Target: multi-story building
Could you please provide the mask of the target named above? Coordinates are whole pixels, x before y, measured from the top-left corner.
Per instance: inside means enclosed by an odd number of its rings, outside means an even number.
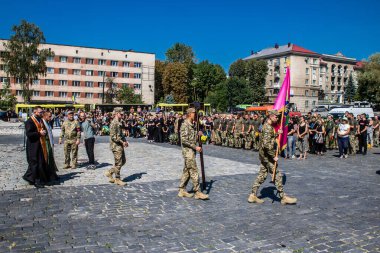
[[[291,93],[290,103],[296,111],[307,112],[317,105],[319,99],[325,102],[340,103],[344,103],[344,88],[347,83],[349,77],[351,74],[356,85],[356,75],[355,71],[358,63],[357,59],[345,57],[340,53],[334,55],[320,54],[293,44],[289,43],[281,46],[277,44],[271,48],[267,48],[257,52],[251,52],[251,55],[243,59],[246,60],[255,59],[266,60],[269,68],[266,80],[266,95],[270,102],[274,102],[284,79],[286,73],[287,61],[290,65]]]
[[[112,86],[117,87],[128,86],[134,89],[135,93],[141,95],[144,103],[149,104],[154,104],[154,82],[155,54],[149,53],[138,52],[131,50],[116,50],[76,46],[52,44],[41,44],[39,48],[54,51],[55,56],[48,58],[46,62],[47,68],[47,73],[34,81],[31,87],[33,90],[32,102],[37,103],[72,103],[74,99],[76,103],[83,104],[96,104],[102,102],[103,92],[107,92],[108,87],[103,88],[109,77],[112,78]],[[0,40],[0,85],[4,84],[8,78],[4,70],[6,66],[1,60],[1,52],[5,50],[3,44],[7,40]],[[23,102],[21,95],[21,88],[19,80],[10,77],[11,90],[17,97],[18,102]]]

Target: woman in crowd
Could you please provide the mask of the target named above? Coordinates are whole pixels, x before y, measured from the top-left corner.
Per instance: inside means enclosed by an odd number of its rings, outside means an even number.
[[[321,120],[317,120],[316,132],[315,137],[316,153],[317,155],[321,155],[323,154],[324,142],[324,138],[325,130],[324,125]]]
[[[340,158],[347,158],[348,156],[347,152],[348,150],[349,136],[350,130],[350,126],[348,123],[348,122],[347,118],[343,118],[340,124],[339,124],[337,133],[338,137],[337,136],[338,140],[339,154]]]
[[[306,159],[308,148],[308,135],[309,129],[304,117],[300,117],[300,121],[297,132],[298,138],[298,148],[300,152],[299,160],[304,159]]]

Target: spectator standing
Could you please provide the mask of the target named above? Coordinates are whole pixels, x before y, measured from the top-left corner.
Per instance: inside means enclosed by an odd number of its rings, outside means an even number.
[[[304,116],[300,117],[300,123],[299,123],[297,135],[298,135],[298,148],[300,152],[300,155],[298,159],[306,159],[306,157],[308,149],[308,131],[309,133],[308,125],[306,122]]]
[[[379,118],[380,117],[376,116],[375,115],[373,123],[374,133],[374,145],[375,147],[379,147],[379,145],[380,139],[379,141],[380,135],[380,123]]]
[[[88,113],[87,118],[85,113],[81,112],[79,115],[80,121],[81,132],[83,132],[84,144],[86,151],[89,160],[87,168],[92,170],[96,169],[94,154],[95,134],[96,125],[94,124],[91,113]]]
[[[345,117],[344,117],[338,127],[337,137],[338,139],[339,154],[340,158],[347,158],[348,156],[348,150],[349,138],[350,126],[348,123],[348,119]]]
[[[367,129],[367,142],[370,146],[368,147],[371,148],[373,147],[373,131],[374,133],[373,123],[374,123],[372,119],[370,119],[369,122]]]
[[[320,119],[319,120],[318,118],[317,123],[315,130],[316,130],[315,138],[316,154],[318,155],[322,155],[323,153],[324,141],[324,137],[325,129]]]
[[[295,157],[295,152],[296,142],[295,140],[296,136],[295,135],[297,131],[297,126],[294,122],[294,119],[290,117],[288,125],[287,145],[287,146],[285,150],[285,157],[289,159],[289,158],[294,159]]]
[[[359,130],[359,152],[357,153],[361,154],[366,155],[367,151],[367,134],[368,122],[365,114],[361,114],[363,115],[360,115],[360,119],[358,123],[359,127],[358,132]]]

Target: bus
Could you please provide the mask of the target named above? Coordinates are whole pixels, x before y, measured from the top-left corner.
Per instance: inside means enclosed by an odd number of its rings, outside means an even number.
[[[162,103],[158,103],[156,108],[160,108],[162,112],[168,113],[172,112],[177,113],[185,113],[188,108],[189,108],[189,104],[185,103],[181,104],[174,104]],[[211,115],[211,104],[207,103],[201,103],[201,105],[200,112],[204,114],[205,115]]]
[[[20,110],[25,113],[26,113],[32,110],[35,106],[39,106],[43,108],[44,109],[51,109],[54,111],[57,109],[71,109],[76,111],[79,109],[84,109],[85,107],[85,105],[81,104],[16,104],[16,105],[15,109],[17,114],[18,114]]]
[[[144,108],[148,111],[150,111],[153,109],[153,105],[149,104],[92,104],[91,107],[92,110],[98,110],[98,109],[105,113],[113,111],[115,107],[122,107],[125,112],[129,112],[132,107],[133,107],[135,113],[140,105],[140,107],[143,112]]]

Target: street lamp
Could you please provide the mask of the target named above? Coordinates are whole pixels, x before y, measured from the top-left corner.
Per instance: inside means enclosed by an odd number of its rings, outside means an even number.
[[[105,90],[105,73],[106,73],[104,70],[103,75],[103,80],[102,87],[103,85],[102,90],[102,104],[104,104]]]

